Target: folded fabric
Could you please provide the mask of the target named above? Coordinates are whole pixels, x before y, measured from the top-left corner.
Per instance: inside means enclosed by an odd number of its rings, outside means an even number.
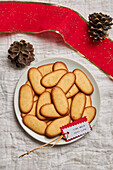
[[[112,78],[113,74],[113,41],[107,38],[102,42],[93,42],[93,41],[89,36],[87,24],[87,21],[77,12],[68,8],[50,4],[38,3],[20,2],[16,2],[12,1],[14,2],[0,2],[0,9],[1,13],[0,18],[0,33],[25,32],[23,33],[38,33],[46,31],[52,31],[60,34],[63,38],[66,44],[67,44],[73,49],[81,55],[89,60],[104,72]]]

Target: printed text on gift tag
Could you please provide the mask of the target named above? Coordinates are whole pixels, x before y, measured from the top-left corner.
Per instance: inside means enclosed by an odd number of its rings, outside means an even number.
[[[89,123],[90,122],[88,122],[86,117],[82,117],[84,118],[81,118],[77,120],[62,127],[61,128],[62,133],[64,133],[64,137],[66,138],[66,141],[69,141],[78,137],[87,133],[91,131],[92,129]],[[68,134],[69,135],[66,134],[67,132]]]

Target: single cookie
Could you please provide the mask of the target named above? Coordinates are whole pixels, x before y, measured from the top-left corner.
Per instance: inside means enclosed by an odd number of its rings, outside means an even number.
[[[32,110],[33,104],[33,93],[31,87],[29,85],[25,84],[26,85],[22,85],[19,92],[19,105],[21,112],[26,113],[30,112],[31,108]]]
[[[69,108],[69,110],[70,122],[74,121],[71,119],[71,108],[72,98],[68,98]]]
[[[34,102],[38,100],[39,97],[36,95],[34,97]]]
[[[68,98],[69,108],[69,112],[70,112],[72,100],[72,98]]]
[[[30,115],[34,115],[35,117],[36,113],[36,106],[37,102],[35,101],[33,104],[33,106],[30,112],[26,113],[28,114],[21,113],[21,117],[23,117],[29,114]]]
[[[91,96],[86,95],[86,103],[85,107],[92,106],[92,103]]]
[[[23,117],[23,123],[32,130],[39,134],[44,135],[45,133],[45,132],[47,125],[44,121],[39,120],[36,116],[31,115],[27,115]]]
[[[84,93],[88,95],[92,94],[94,89],[92,84],[88,78],[85,73],[78,69],[76,69],[73,71],[76,76],[76,78],[75,83],[80,90]]]
[[[53,122],[49,124],[46,129],[46,136],[50,137],[54,137],[60,134],[61,132],[60,126],[61,127],[68,124],[69,122],[70,124],[70,117],[68,116],[64,116],[66,117],[55,119],[57,120],[51,121]]]
[[[61,70],[57,70],[53,72],[49,73],[42,78],[41,80],[41,84],[45,87],[50,88],[55,86],[63,75],[67,72],[67,71],[63,69]]]
[[[41,73],[39,72],[37,68],[30,68],[28,72],[28,77],[33,88],[36,94],[37,93],[39,95],[43,93],[45,90],[45,88],[41,85],[40,81],[42,77]]]
[[[82,116],[86,102],[86,98],[85,94],[84,94],[80,92],[78,93],[77,93],[73,99],[71,106],[71,118],[74,120],[76,120],[82,117]]]
[[[92,107],[86,107],[84,110],[82,117],[86,116],[87,119],[89,123],[93,120],[96,114],[96,108],[91,106]]]
[[[53,64],[53,63],[49,64],[48,64],[40,66],[37,68],[40,72],[42,75],[43,76],[44,76],[49,73],[52,72]]]
[[[61,77],[61,79],[59,81],[56,86],[60,87],[64,92],[65,93],[67,93],[71,88],[74,84],[75,82],[75,77],[74,73],[69,72],[67,73]]]
[[[28,81],[24,84],[28,84],[32,89],[33,91],[33,95],[34,97],[35,93],[31,85],[30,81]]]
[[[69,98],[73,97],[73,96],[79,92],[79,90],[75,84],[71,87],[71,89],[66,93],[66,97]]]
[[[68,72],[68,69],[65,63],[59,61],[59,62],[54,63],[53,66],[53,71],[61,69],[66,69]]]
[[[42,106],[40,110],[41,115],[48,118],[60,118],[61,116],[56,110],[53,104],[46,104]]]
[[[53,102],[56,109],[58,113],[62,115],[63,116],[67,114],[69,110],[69,106],[68,101],[65,94],[62,89],[58,87],[55,87],[53,88],[51,93]]]
[[[43,107],[43,105],[51,103],[51,97],[49,92],[45,92],[41,94],[38,100],[37,105],[37,112],[36,110],[37,114],[37,117],[42,120],[43,120],[47,119],[40,114],[40,109],[42,105]]]

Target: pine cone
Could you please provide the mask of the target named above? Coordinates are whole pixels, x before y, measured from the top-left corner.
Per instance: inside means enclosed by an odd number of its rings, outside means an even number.
[[[8,53],[9,53],[8,57],[11,61],[12,63],[16,64],[17,67],[23,67],[27,65],[28,66],[29,66],[31,62],[35,60],[34,55],[34,49],[32,45],[30,43],[26,43],[25,40],[21,40],[20,42],[16,41],[13,42],[13,44],[11,44],[9,50],[8,48]]]
[[[104,37],[108,36],[107,32],[109,28],[110,29],[111,29],[111,25],[113,25],[113,23],[111,23],[112,19],[110,16],[100,13],[92,13],[94,14],[90,14],[89,17],[89,21],[88,26],[89,30],[88,31],[90,35],[90,37],[94,39],[94,41],[98,41],[98,40],[100,41],[105,39]]]

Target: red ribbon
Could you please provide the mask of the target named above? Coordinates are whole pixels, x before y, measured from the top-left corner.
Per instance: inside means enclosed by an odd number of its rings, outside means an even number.
[[[79,52],[79,54],[84,56],[104,71],[110,75],[113,76],[113,42],[110,40],[106,38],[103,42],[93,42],[91,38],[89,37],[87,25],[86,21],[76,12],[70,9],[63,7],[48,4],[38,3],[13,2],[1,2],[0,5],[0,31],[1,33],[8,32],[8,33],[15,32],[38,33],[45,31],[58,31],[63,37],[65,42],[69,45],[75,50]]]

